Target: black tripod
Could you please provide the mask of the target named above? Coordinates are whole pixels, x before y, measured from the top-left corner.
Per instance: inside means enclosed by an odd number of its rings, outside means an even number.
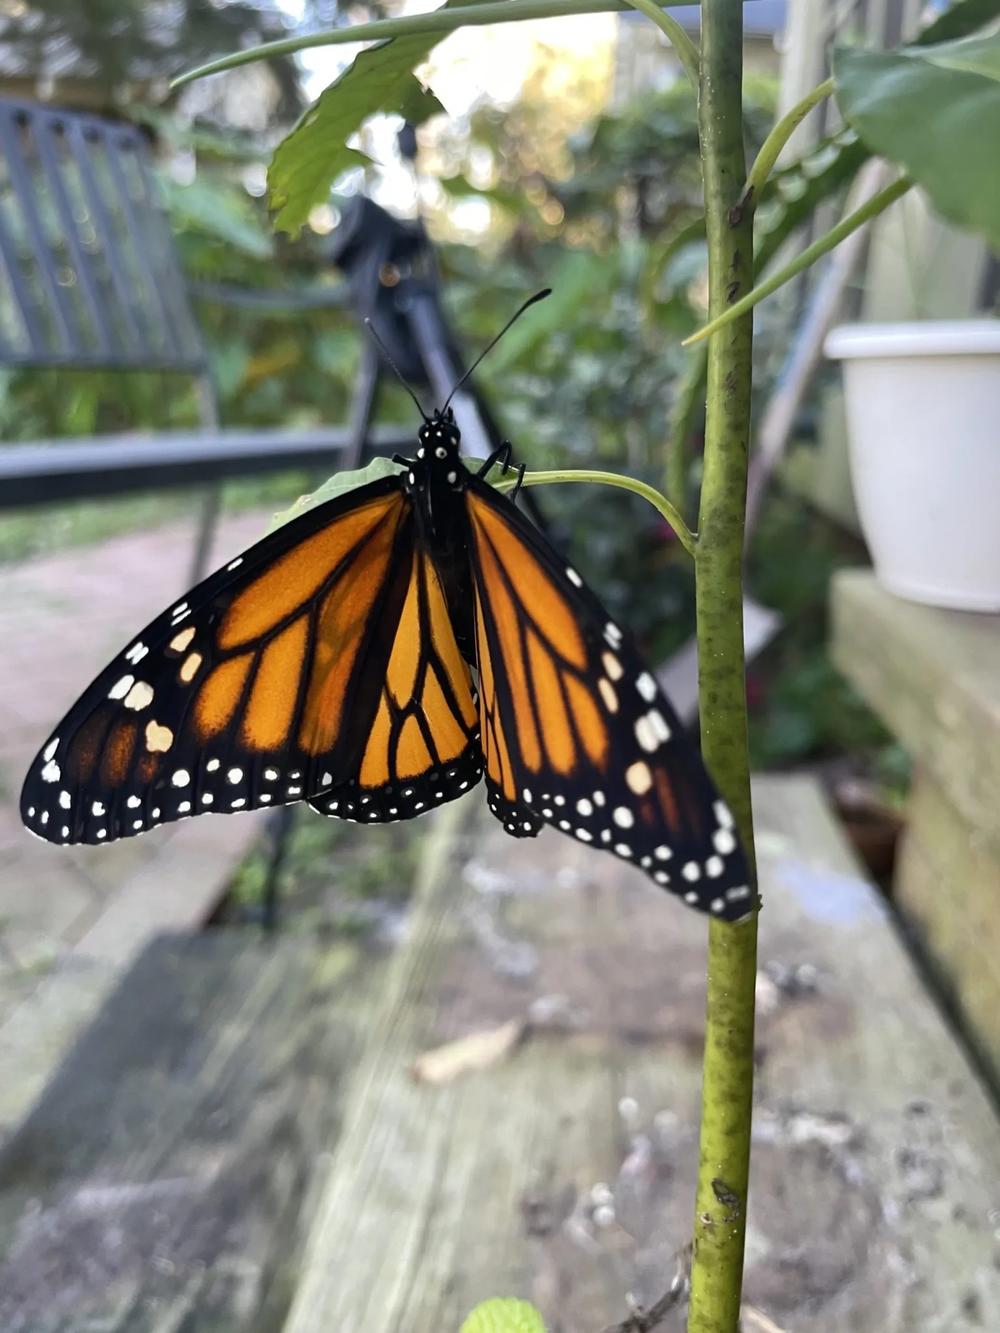
[[[443,405],[462,375],[465,364],[444,315],[440,299],[440,282],[436,256],[422,223],[399,220],[368,199],[360,195],[352,201],[328,246],[326,257],[345,273],[350,291],[350,304],[361,323],[367,318],[400,373],[418,392],[429,391],[427,406]],[[367,450],[381,385],[391,371],[374,339],[364,328],[359,374],[354,389],[349,420],[350,440],[346,466],[361,467]],[[486,459],[503,445],[503,437],[484,397],[469,379],[455,393],[451,403],[462,438],[463,451],[472,458]],[[287,852],[295,807],[286,806],[277,811],[272,828],[271,853],[262,906],[262,923],[267,930],[276,924],[278,909],[278,882]],[[526,495],[523,500],[536,521],[541,521],[537,508]]]
[[[456,342],[443,313],[436,256],[422,223],[399,220],[365,197],[359,197],[353,200],[336,233],[327,255],[345,273],[351,294],[351,305],[360,321],[367,319],[402,376],[419,392],[428,391],[427,408],[443,404],[465,369]],[[356,466],[363,456],[381,385],[389,369],[374,339],[366,331],[359,374],[354,390],[350,421],[353,457]],[[455,393],[452,406],[462,436],[463,450],[472,458],[485,458],[504,442],[484,397],[469,381]]]

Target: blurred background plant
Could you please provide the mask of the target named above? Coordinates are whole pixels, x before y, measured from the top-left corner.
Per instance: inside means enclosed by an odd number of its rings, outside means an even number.
[[[421,131],[421,153],[411,191],[438,246],[448,310],[468,349],[482,345],[526,292],[550,284],[556,295],[509,334],[478,375],[520,457],[535,467],[594,466],[624,470],[662,487],[671,399],[688,362],[679,342],[705,318],[704,245],[698,231],[700,188],[694,96],[683,77],[631,100],[608,98],[609,74],[602,62],[581,56],[559,100],[552,96],[561,56],[540,46],[516,97],[505,105],[474,98],[467,114],[438,119]],[[302,71],[290,60],[246,68],[243,90],[195,83],[179,100],[164,101],[164,75],[213,53],[336,19],[333,4],[259,7],[188,0],[175,12],[129,0],[102,0],[101,17],[130,36],[121,47],[95,38],[96,15],[42,0],[4,59],[28,69],[57,31],[74,55],[68,66],[81,87],[123,90],[126,113],[144,125],[155,147],[162,191],[208,346],[226,425],[309,425],[344,419],[359,358],[359,330],[347,309],[283,310],[214,300],[219,287],[276,293],[339,283],[323,249],[339,218],[337,199],[312,211],[309,228],[294,242],[272,231],[263,198],[269,151],[305,104]],[[753,591],[784,616],[786,629],[751,671],[752,755],[758,767],[834,762],[899,777],[886,754],[889,740],[832,668],[825,649],[825,596],[832,569],[865,558],[859,541],[776,485],[765,508],[750,564]],[[568,487],[546,497],[546,509],[612,610],[633,625],[650,657],[661,661],[688,639],[694,619],[691,569],[666,524],[634,498],[600,488]],[[0,431],[6,441],[194,425],[196,408],[192,383],[158,375],[0,370]],[[0,558],[11,559],[181,514],[188,498],[176,493],[5,516],[0,525]],[[758,311],[756,392],[766,396],[788,338],[788,312],[779,301]],[[760,72],[747,80],[747,156],[752,160],[774,118],[778,82]],[[226,507],[284,503],[316,480],[301,475],[227,485]],[[698,480],[701,420],[695,415],[686,438],[688,481]],[[346,193],[384,188],[375,166],[340,182]],[[409,423],[413,409],[401,393],[389,392],[382,415]]]

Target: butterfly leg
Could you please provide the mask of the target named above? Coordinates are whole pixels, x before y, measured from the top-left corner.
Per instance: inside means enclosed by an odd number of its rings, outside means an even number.
[[[495,464],[501,463],[502,473],[506,472],[511,465],[510,461],[512,449],[510,442],[506,441],[490,454],[484,462],[476,475],[484,478]]]
[[[517,479],[514,486],[509,495],[510,502],[516,502],[518,494],[522,486],[527,464],[523,463],[516,468],[517,474]]]

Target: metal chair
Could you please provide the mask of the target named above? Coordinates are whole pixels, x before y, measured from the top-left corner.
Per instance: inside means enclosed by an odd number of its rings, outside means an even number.
[[[201,428],[188,432],[163,432],[142,438],[91,437],[84,443],[43,441],[0,449],[0,505],[11,507],[140,488],[189,485],[230,476],[302,466],[357,466],[366,448],[385,454],[408,446],[410,435],[397,430],[372,432],[369,413],[354,411],[352,425],[310,431],[221,429],[218,398],[206,350],[153,178],[145,136],[138,127],[99,116],[0,98],[0,364],[13,367],[161,371],[195,378]],[[194,578],[203,572],[219,504],[217,486],[206,492],[192,563]],[[346,304],[342,288],[279,297],[284,308]],[[222,299],[247,295],[220,290]]]
[[[216,483],[205,491],[192,560],[192,582],[204,573],[218,512],[219,482],[228,476],[300,467],[357,466],[366,450],[389,454],[409,447],[413,433],[371,428],[372,386],[362,376],[349,426],[307,431],[223,430],[209,361],[150,166],[148,146],[141,130],[127,123],[11,99],[0,99],[0,365],[21,368],[168,372],[195,378],[201,428],[135,437],[92,437],[84,441],[44,441],[0,447],[0,506],[9,508],[148,488]],[[344,290],[323,290],[302,295],[259,293],[255,303],[293,309],[346,304]],[[272,822],[274,857],[264,908],[265,922],[275,920],[277,876],[290,827],[283,811]],[[254,294],[222,289],[207,295],[253,304]]]

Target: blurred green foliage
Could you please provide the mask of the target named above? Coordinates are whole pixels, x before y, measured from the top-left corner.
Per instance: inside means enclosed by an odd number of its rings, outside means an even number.
[[[899,774],[888,770],[891,737],[832,663],[827,650],[827,598],[830,579],[838,569],[866,562],[862,542],[841,530],[799,500],[777,489],[770,495],[750,553],[748,580],[755,595],[784,616],[783,630],[764,654],[748,666],[748,701],[752,766],[763,769],[845,754],[866,758],[876,771],[886,768],[885,776],[898,779]]]
[[[473,117],[464,166],[447,181],[450,198],[480,194],[508,225],[508,238],[486,273],[478,256],[459,246],[447,251],[449,288],[463,325],[485,340],[503,312],[535,286],[552,285],[556,295],[514,329],[478,373],[529,466],[603,466],[622,469],[662,487],[667,420],[686,357],[677,344],[704,316],[704,248],[700,237],[701,193],[693,93],[683,79],[632,109],[602,116],[569,143],[570,164],[564,175],[551,179],[537,168],[535,133],[541,108],[518,106],[509,114],[487,109]],[[781,635],[749,671],[751,756],[755,767],[769,768],[849,754],[896,784],[902,776],[892,740],[836,670],[826,650],[828,582],[837,568],[867,561],[862,544],[780,488],[779,481],[765,504],[750,563],[750,590],[785,618]],[[695,619],[691,564],[660,517],[635,498],[581,485],[544,493],[543,504],[573,551],[574,560],[615,614],[629,621],[650,658],[662,661],[691,637]],[[787,343],[788,329],[780,310],[764,308],[756,313],[757,399],[767,395]],[[772,122],[774,88],[759,80],[747,87],[747,155],[752,158]],[[700,469],[701,420],[696,418],[687,444],[692,482]],[[832,159],[810,167],[809,180],[836,167]]]
[[[299,930],[311,933],[327,930],[353,934],[371,934],[391,930],[399,910],[410,895],[420,856],[424,827],[411,822],[363,827],[318,815],[302,805],[294,811],[292,827],[275,884],[284,922]],[[264,841],[246,856],[230,882],[223,909],[226,924],[242,924],[259,921],[272,864],[272,844]]]
[[[700,193],[693,95],[681,81],[632,109],[604,114],[568,142],[562,171],[543,173],[534,137],[546,107],[524,103],[508,113],[480,110],[452,154],[446,199],[480,197],[491,210],[493,224],[480,244],[448,239],[439,245],[446,298],[454,326],[472,355],[528,292],[550,284],[556,293],[513,329],[476,374],[522,458],[532,467],[599,466],[623,470],[661,487],[671,397],[686,361],[678,343],[704,316],[704,250],[696,230]],[[836,566],[865,558],[859,547],[801,504],[775,493],[765,510],[751,562],[752,591],[785,616],[785,630],[750,673],[754,762],[767,767],[849,751],[877,756],[887,739],[835,672],[825,652],[827,580]],[[194,282],[279,291],[337,282],[314,235],[292,245],[272,233],[262,202],[245,188],[262,182],[253,144],[201,129],[180,129],[156,116],[153,126],[164,156],[163,187],[185,270]],[[226,424],[310,424],[344,419],[358,361],[359,335],[351,314],[341,308],[267,312],[200,299],[198,306]],[[566,486],[539,497],[555,533],[614,613],[632,625],[650,658],[661,661],[685,642],[693,631],[694,599],[691,564],[657,513],[634,497],[600,488]],[[0,373],[0,429],[8,439],[195,424],[194,385],[161,375]],[[189,499],[181,494],[26,515],[0,525],[0,559],[184,512]],[[306,477],[230,485],[229,504],[282,504],[308,487]],[[788,331],[765,310],[759,323],[760,391],[765,391]],[[748,96],[748,154],[755,152],[772,118],[773,88],[757,83]],[[194,179],[180,184],[168,167],[178,153],[196,156]],[[688,445],[691,481],[698,479],[701,422],[694,420]],[[386,394],[388,415],[409,422],[413,410],[400,392]]]
[[[199,281],[252,291],[295,292],[296,288],[338,287],[337,275],[309,247],[278,253],[261,201],[249,197],[235,168],[209,162],[189,184],[178,184],[165,168],[160,174],[161,191],[168,209],[183,267],[195,286],[195,306],[211,362],[224,425],[270,424],[311,425],[343,417],[358,356],[358,341],[350,313],[341,308],[265,310],[197,297]],[[197,391],[191,377],[139,372],[48,371],[0,370],[0,432],[6,440],[75,436],[123,430],[180,428],[197,424]]]
[[[168,3],[151,3],[147,0],[85,0],[85,4],[64,0],[12,0],[0,7],[0,30],[5,74],[33,79],[69,79],[91,86],[93,104],[105,90],[110,104],[124,84],[159,81],[173,76],[179,65],[200,63],[243,44],[259,43],[288,35],[288,20],[278,7],[237,0],[172,0]],[[299,97],[293,63],[280,61],[277,65],[288,108],[298,107]]]
[[[694,93],[684,79],[620,112],[601,114],[589,127],[571,136],[558,169],[542,170],[544,158],[559,159],[550,146],[543,155],[545,106],[522,102],[505,112],[488,107],[473,114],[467,136],[452,146],[446,190],[449,199],[478,196],[491,208],[494,234],[505,237],[485,267],[478,249],[454,246],[447,253],[449,288],[463,327],[484,341],[501,315],[535,287],[551,285],[556,295],[515,328],[483,366],[479,376],[497,402],[504,401],[504,421],[533,467],[577,463],[618,466],[655,485],[664,486],[666,438],[674,394],[690,358],[679,343],[702,322],[706,311],[705,250],[700,228],[701,202]],[[774,83],[758,78],[747,83],[747,156],[756,153],[773,118]],[[756,329],[759,393],[766,393],[786,331],[772,311],[765,311]],[[693,482],[698,475],[701,420],[696,419],[686,445]]]

